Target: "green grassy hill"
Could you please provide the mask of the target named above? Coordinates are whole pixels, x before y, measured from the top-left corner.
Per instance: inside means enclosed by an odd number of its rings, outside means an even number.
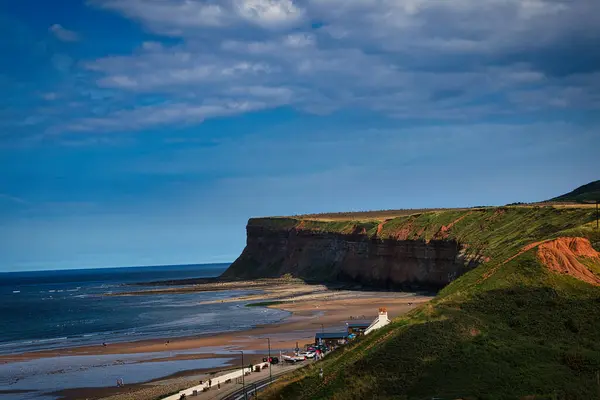
[[[333,353],[324,360],[301,370],[279,382],[262,397],[273,399],[526,399],[600,399],[600,387],[596,380],[600,369],[600,287],[583,281],[573,276],[552,271],[538,257],[538,244],[562,237],[578,237],[600,250],[600,235],[596,229],[595,210],[588,208],[558,208],[549,207],[516,207],[438,211],[388,221],[383,229],[394,230],[409,223],[414,235],[431,238],[452,220],[453,225],[443,233],[445,237],[467,244],[470,251],[486,255],[489,261],[462,276],[443,289],[433,301],[394,321],[390,326],[358,340]],[[600,278],[600,257],[574,257],[596,274]],[[344,229],[338,221],[334,225],[319,225],[319,229]],[[325,371],[323,381],[317,376],[320,367]],[[364,228],[370,232],[375,228],[369,225]]]
[[[600,180],[598,180],[582,186],[568,193],[550,200],[550,202],[572,202],[583,203],[588,202],[593,203],[600,200]]]

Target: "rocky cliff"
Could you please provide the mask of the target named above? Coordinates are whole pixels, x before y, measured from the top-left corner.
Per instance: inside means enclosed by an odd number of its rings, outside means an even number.
[[[446,225],[430,226],[419,221],[419,215],[381,221],[320,221],[286,218],[251,219],[247,226],[247,244],[242,254],[224,274],[223,278],[241,278],[278,277],[288,274],[309,281],[355,283],[367,286],[391,288],[395,287],[416,288],[422,287],[437,288],[443,287],[464,273],[474,268],[485,259],[482,255],[467,251],[468,246],[447,235],[454,222],[468,214],[464,211],[450,217],[455,219]]]
[[[532,238],[553,239],[560,237],[581,236],[590,238],[593,246],[600,250],[600,239],[595,228],[595,209],[588,208],[524,206],[422,211],[410,214],[405,210],[395,216],[390,212],[356,214],[358,219],[352,219],[352,214],[287,218],[264,218],[250,219],[247,226],[247,244],[242,254],[221,277],[229,279],[241,279],[283,276],[287,274],[312,282],[358,283],[365,286],[413,288],[424,287],[437,288],[442,287],[482,264],[494,270],[503,265],[521,249],[532,243]]]

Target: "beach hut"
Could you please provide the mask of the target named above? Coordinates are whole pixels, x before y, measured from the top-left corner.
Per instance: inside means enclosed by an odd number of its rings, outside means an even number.
[[[336,332],[322,332],[316,333],[315,338],[315,345],[323,344],[327,346],[342,344],[348,339],[348,335],[347,331],[340,331]]]

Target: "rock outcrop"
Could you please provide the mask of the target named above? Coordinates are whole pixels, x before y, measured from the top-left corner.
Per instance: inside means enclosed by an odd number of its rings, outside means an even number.
[[[428,239],[410,236],[411,227],[410,222],[383,237],[381,236],[383,222],[375,222],[371,225],[357,224],[341,228],[334,232],[307,226],[311,221],[282,220],[275,224],[273,219],[250,219],[247,228],[247,244],[243,252],[224,274],[222,278],[236,278],[241,279],[283,276],[287,274],[308,281],[354,283],[366,286],[393,288],[441,288],[464,273],[476,267],[484,258],[468,255],[463,245],[444,234],[437,234]]]

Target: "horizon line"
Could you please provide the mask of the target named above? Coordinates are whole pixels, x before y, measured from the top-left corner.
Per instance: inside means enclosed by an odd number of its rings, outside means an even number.
[[[218,265],[222,265],[234,263],[232,262],[202,263],[169,264],[144,265],[126,266],[115,266],[93,267],[88,267],[53,269],[22,270],[6,271],[0,271],[0,274],[20,273],[47,272],[70,271],[95,270],[93,269],[113,269],[117,268],[122,269],[147,268],[156,267],[174,267],[195,266]]]

